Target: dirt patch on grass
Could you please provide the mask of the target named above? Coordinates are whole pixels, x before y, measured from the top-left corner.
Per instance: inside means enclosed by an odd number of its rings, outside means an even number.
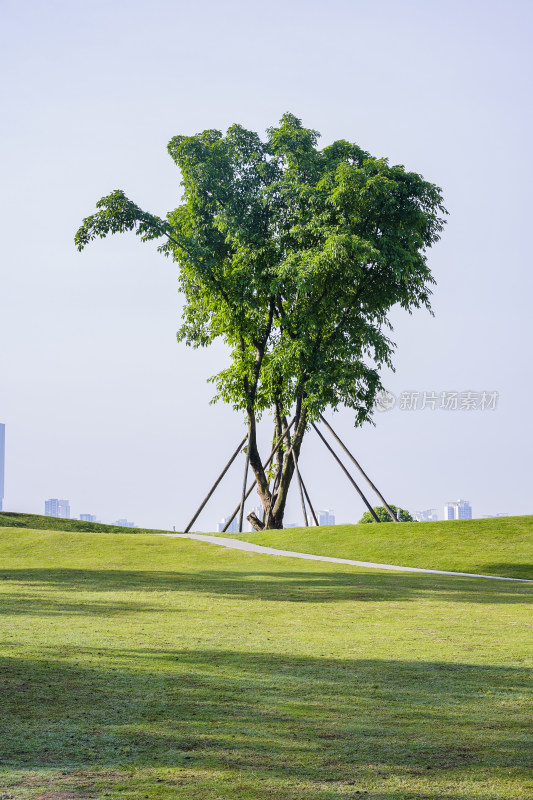
[[[41,792],[33,796],[33,800],[92,800],[97,797],[102,784],[109,781],[122,780],[128,777],[127,773],[114,770],[100,771],[83,771],[77,770],[68,773],[64,771],[54,776],[45,777],[36,775],[29,775],[23,779],[22,784],[34,786],[36,791]],[[56,785],[55,789],[44,789],[43,785]]]
[[[71,790],[69,791],[49,791],[35,797],[35,800],[79,800],[79,798],[84,798],[87,800],[96,796],[91,792],[75,790]]]

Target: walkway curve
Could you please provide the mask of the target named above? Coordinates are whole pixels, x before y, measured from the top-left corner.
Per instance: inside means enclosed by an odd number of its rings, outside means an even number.
[[[533,583],[533,580],[470,573],[447,571],[410,567],[369,562],[316,555],[272,548],[236,539],[202,534],[184,533],[168,533],[157,535],[191,539],[210,543],[228,548],[254,552],[262,554],[297,558],[325,562],[344,564],[374,569],[452,576],[479,578],[494,580]]]

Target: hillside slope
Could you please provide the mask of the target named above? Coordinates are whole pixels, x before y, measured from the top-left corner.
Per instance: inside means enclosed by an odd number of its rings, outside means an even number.
[[[76,531],[98,533],[122,533],[131,534],[162,533],[169,532],[155,529],[131,528],[100,523],[95,523],[74,519],[66,519],[20,512],[12,512],[0,511],[0,527],[12,527],[36,530]]]
[[[252,542],[276,548],[342,558],[425,568],[533,579],[533,516],[458,521],[420,523],[343,525],[290,529],[260,533],[226,534],[213,534]],[[0,527],[25,529],[133,535],[169,533],[158,529],[130,528],[22,513],[0,512]]]
[[[533,516],[440,522],[343,525],[290,529],[260,533],[232,534],[218,534],[276,548],[334,557],[425,568],[533,579]]]

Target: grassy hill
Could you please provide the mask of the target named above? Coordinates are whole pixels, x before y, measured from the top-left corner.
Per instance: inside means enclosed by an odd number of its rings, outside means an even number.
[[[275,548],[343,558],[426,568],[533,579],[533,515],[516,517],[421,523],[341,525],[241,534],[218,534],[222,536],[231,536]]]
[[[0,528],[0,723],[3,732],[0,753],[0,797],[22,800],[104,800],[330,800],[348,798],[382,800],[529,800],[533,795],[531,730],[532,586],[475,579],[387,572],[233,551],[199,542],[130,532],[99,533],[87,522],[85,530],[39,530],[14,526]],[[369,525],[273,533],[253,537],[287,537],[278,545],[302,550],[326,545],[349,557],[375,556],[392,533]],[[523,566],[530,518],[513,530],[492,543],[485,527],[483,546],[510,565],[517,549]],[[430,557],[422,538],[404,525],[393,528],[410,558]],[[480,538],[464,535],[464,524],[445,523],[461,532],[462,558],[470,564],[479,558]],[[446,558],[441,538],[433,559],[442,563]]]
[[[163,533],[169,532],[163,530],[136,528],[127,528],[120,526],[89,522],[73,519],[64,519],[41,515],[30,514],[21,512],[10,512],[0,511],[0,527],[12,527],[39,530],[73,531],[99,533],[126,533],[130,534]]]
[[[236,538],[276,548],[343,558],[426,568],[533,579],[533,515],[503,518],[421,523],[343,525],[289,529],[264,533],[214,534],[224,537]],[[29,529],[129,534],[146,534],[169,533],[165,530],[132,528],[14,512],[0,512],[0,526]]]

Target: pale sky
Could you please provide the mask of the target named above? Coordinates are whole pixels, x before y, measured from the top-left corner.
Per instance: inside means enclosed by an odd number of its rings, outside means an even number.
[[[496,410],[394,410],[376,415],[376,425],[355,430],[349,410],[333,416],[334,423],[389,501],[413,511],[433,507],[460,497],[471,501],[475,515],[532,513],[531,257],[530,253],[532,10],[531,2],[428,2],[424,0],[377,2],[170,2],[51,0],[47,3],[4,0],[0,6],[2,205],[0,308],[0,422],[6,423],[6,509],[42,513],[47,497],[69,498],[73,514],[92,513],[106,523],[125,516],[140,526],[182,529],[243,434],[243,422],[229,407],[208,404],[214,390],[205,380],[227,363],[222,346],[196,352],[175,341],[181,306],[174,265],[130,234],[95,243],[79,254],[74,247],[73,234],[101,196],[118,187],[144,209],[162,215],[179,203],[179,175],[165,148],[172,136],[239,123],[262,133],[288,110],[322,133],[322,145],[343,137],[441,186],[450,216],[441,242],[428,253],[437,282],[433,300],[435,314],[393,312],[396,372],[384,380],[392,393],[423,392],[499,392]],[[334,508],[338,522],[357,522],[365,507],[311,432],[303,446],[301,468],[316,508]],[[198,529],[211,530],[238,502],[243,466],[239,461],[196,524]],[[301,521],[295,485],[285,521]]]

